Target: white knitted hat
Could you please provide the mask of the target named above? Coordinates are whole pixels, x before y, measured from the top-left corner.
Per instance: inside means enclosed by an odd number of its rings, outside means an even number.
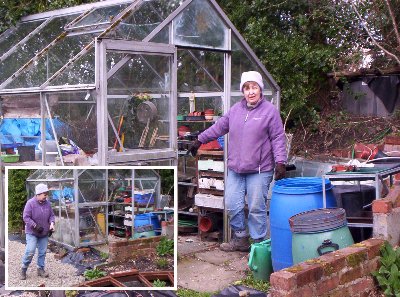
[[[242,89],[244,84],[245,83],[251,81],[256,82],[260,87],[262,92],[264,86],[261,74],[259,72],[255,71],[249,71],[247,72],[243,72],[241,78],[240,86],[240,90],[243,91]]]
[[[48,186],[45,184],[38,184],[37,186],[36,184],[35,191],[35,195],[38,195],[49,191]]]

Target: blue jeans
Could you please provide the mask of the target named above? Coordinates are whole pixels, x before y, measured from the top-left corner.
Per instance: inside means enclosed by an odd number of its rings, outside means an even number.
[[[32,261],[36,248],[38,249],[37,267],[40,268],[44,269],[45,265],[45,259],[48,241],[48,236],[42,237],[38,237],[34,235],[30,234],[26,234],[26,246],[25,253],[22,260],[22,268],[28,268],[28,267]]]
[[[225,197],[225,204],[230,220],[230,225],[232,229],[238,237],[242,237],[248,234],[246,229],[245,220],[245,214],[244,210],[245,206],[245,197],[247,194],[247,201],[249,210],[248,225],[249,232],[252,239],[265,239],[267,232],[267,216],[266,203],[269,186],[273,178],[273,171],[257,173],[240,174],[228,169]]]

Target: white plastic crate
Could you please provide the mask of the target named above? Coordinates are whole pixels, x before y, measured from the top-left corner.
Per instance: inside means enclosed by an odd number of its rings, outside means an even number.
[[[199,193],[195,195],[195,205],[205,207],[215,208],[220,209],[224,209],[223,197],[221,196],[216,196],[211,194],[207,194]]]
[[[205,160],[198,160],[198,170],[203,171],[211,171],[220,172],[224,172],[224,163],[223,161]]]
[[[199,181],[199,188],[206,189],[211,189],[224,190],[224,181],[219,179],[213,178],[200,178]]]

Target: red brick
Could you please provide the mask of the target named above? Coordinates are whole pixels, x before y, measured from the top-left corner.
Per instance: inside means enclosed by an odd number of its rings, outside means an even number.
[[[311,296],[315,296],[313,288],[309,283],[308,285],[302,287],[302,288],[295,290],[295,295],[294,295],[295,297],[304,296],[310,297]]]
[[[335,276],[327,278],[317,283],[317,292],[316,290],[317,296],[320,296],[324,294],[337,288],[339,284],[339,278],[336,274]]]
[[[295,295],[297,294],[293,291],[290,292],[286,291],[281,291],[271,288],[269,291],[269,296],[272,297],[299,297],[299,295]]]
[[[329,276],[340,271],[345,267],[346,263],[346,255],[336,252],[332,252],[334,253],[329,253],[317,258],[324,262],[320,265],[322,265],[324,272],[324,276]]]
[[[299,265],[301,270],[296,273],[296,279],[297,287],[299,288],[309,284],[312,283],[319,281],[323,275],[323,269],[321,265],[317,264],[312,265],[304,263],[300,263]]]
[[[392,202],[388,200],[384,199],[377,199],[379,200],[374,200],[372,204],[372,209],[373,213],[390,213],[392,209]]]
[[[367,249],[368,251],[367,253],[368,259],[372,259],[378,256],[380,256],[380,249],[384,243],[384,241],[383,239],[371,238],[370,239],[363,241],[360,244],[364,245]]]
[[[359,293],[372,290],[375,287],[373,279],[371,277],[370,277],[363,278],[356,281],[349,286],[350,292],[353,294],[350,296],[354,296]]]
[[[355,267],[344,272],[340,273],[339,277],[340,279],[340,285],[342,285],[353,281],[361,277],[362,275],[362,271],[361,267]]]
[[[387,135],[386,137],[385,135],[384,142],[385,144],[400,145],[400,137],[395,135]]]
[[[351,295],[350,294],[349,289],[346,287],[341,287],[337,289],[336,290],[325,293],[322,297],[346,297],[350,296],[354,297]]]
[[[282,290],[289,291],[289,290],[297,288],[296,281],[296,275],[293,273],[286,271],[282,270],[271,274],[270,279],[270,286],[278,290]]]
[[[379,269],[381,265],[380,261],[380,257],[377,257],[373,259],[367,261],[364,266],[364,270],[363,274],[366,275],[370,274],[372,272],[379,270]]]

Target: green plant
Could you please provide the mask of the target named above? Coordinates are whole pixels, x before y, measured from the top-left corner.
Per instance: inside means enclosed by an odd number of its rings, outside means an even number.
[[[96,279],[101,277],[106,276],[107,273],[96,268],[94,269],[90,269],[85,271],[84,274],[85,278],[89,280],[91,280]]]
[[[66,297],[73,297],[77,296],[79,292],[75,290],[66,290],[65,293]]]
[[[252,273],[248,273],[246,277],[242,280],[235,282],[234,285],[244,285],[255,289],[263,292],[267,292],[270,286],[269,282],[265,281],[259,280],[254,279]]]
[[[178,289],[176,293],[178,297],[210,297],[216,294],[218,292],[212,293],[214,292],[198,292],[188,289]]]
[[[153,281],[153,287],[165,287],[167,283],[164,281],[157,279]]]
[[[400,296],[400,248],[395,249],[386,241],[381,248],[381,256],[380,260],[381,266],[378,271],[372,272],[372,274],[377,280],[380,286],[384,292],[385,296]]]
[[[100,256],[102,260],[104,260],[108,259],[109,256],[108,253],[102,252],[100,252]]]
[[[174,251],[174,244],[173,240],[171,240],[165,237],[162,237],[159,243],[156,248],[157,254],[157,255],[162,256],[169,255],[173,255]]]
[[[163,269],[169,266],[167,265],[169,264],[167,259],[165,258],[160,258],[156,260],[156,264],[158,268]]]

